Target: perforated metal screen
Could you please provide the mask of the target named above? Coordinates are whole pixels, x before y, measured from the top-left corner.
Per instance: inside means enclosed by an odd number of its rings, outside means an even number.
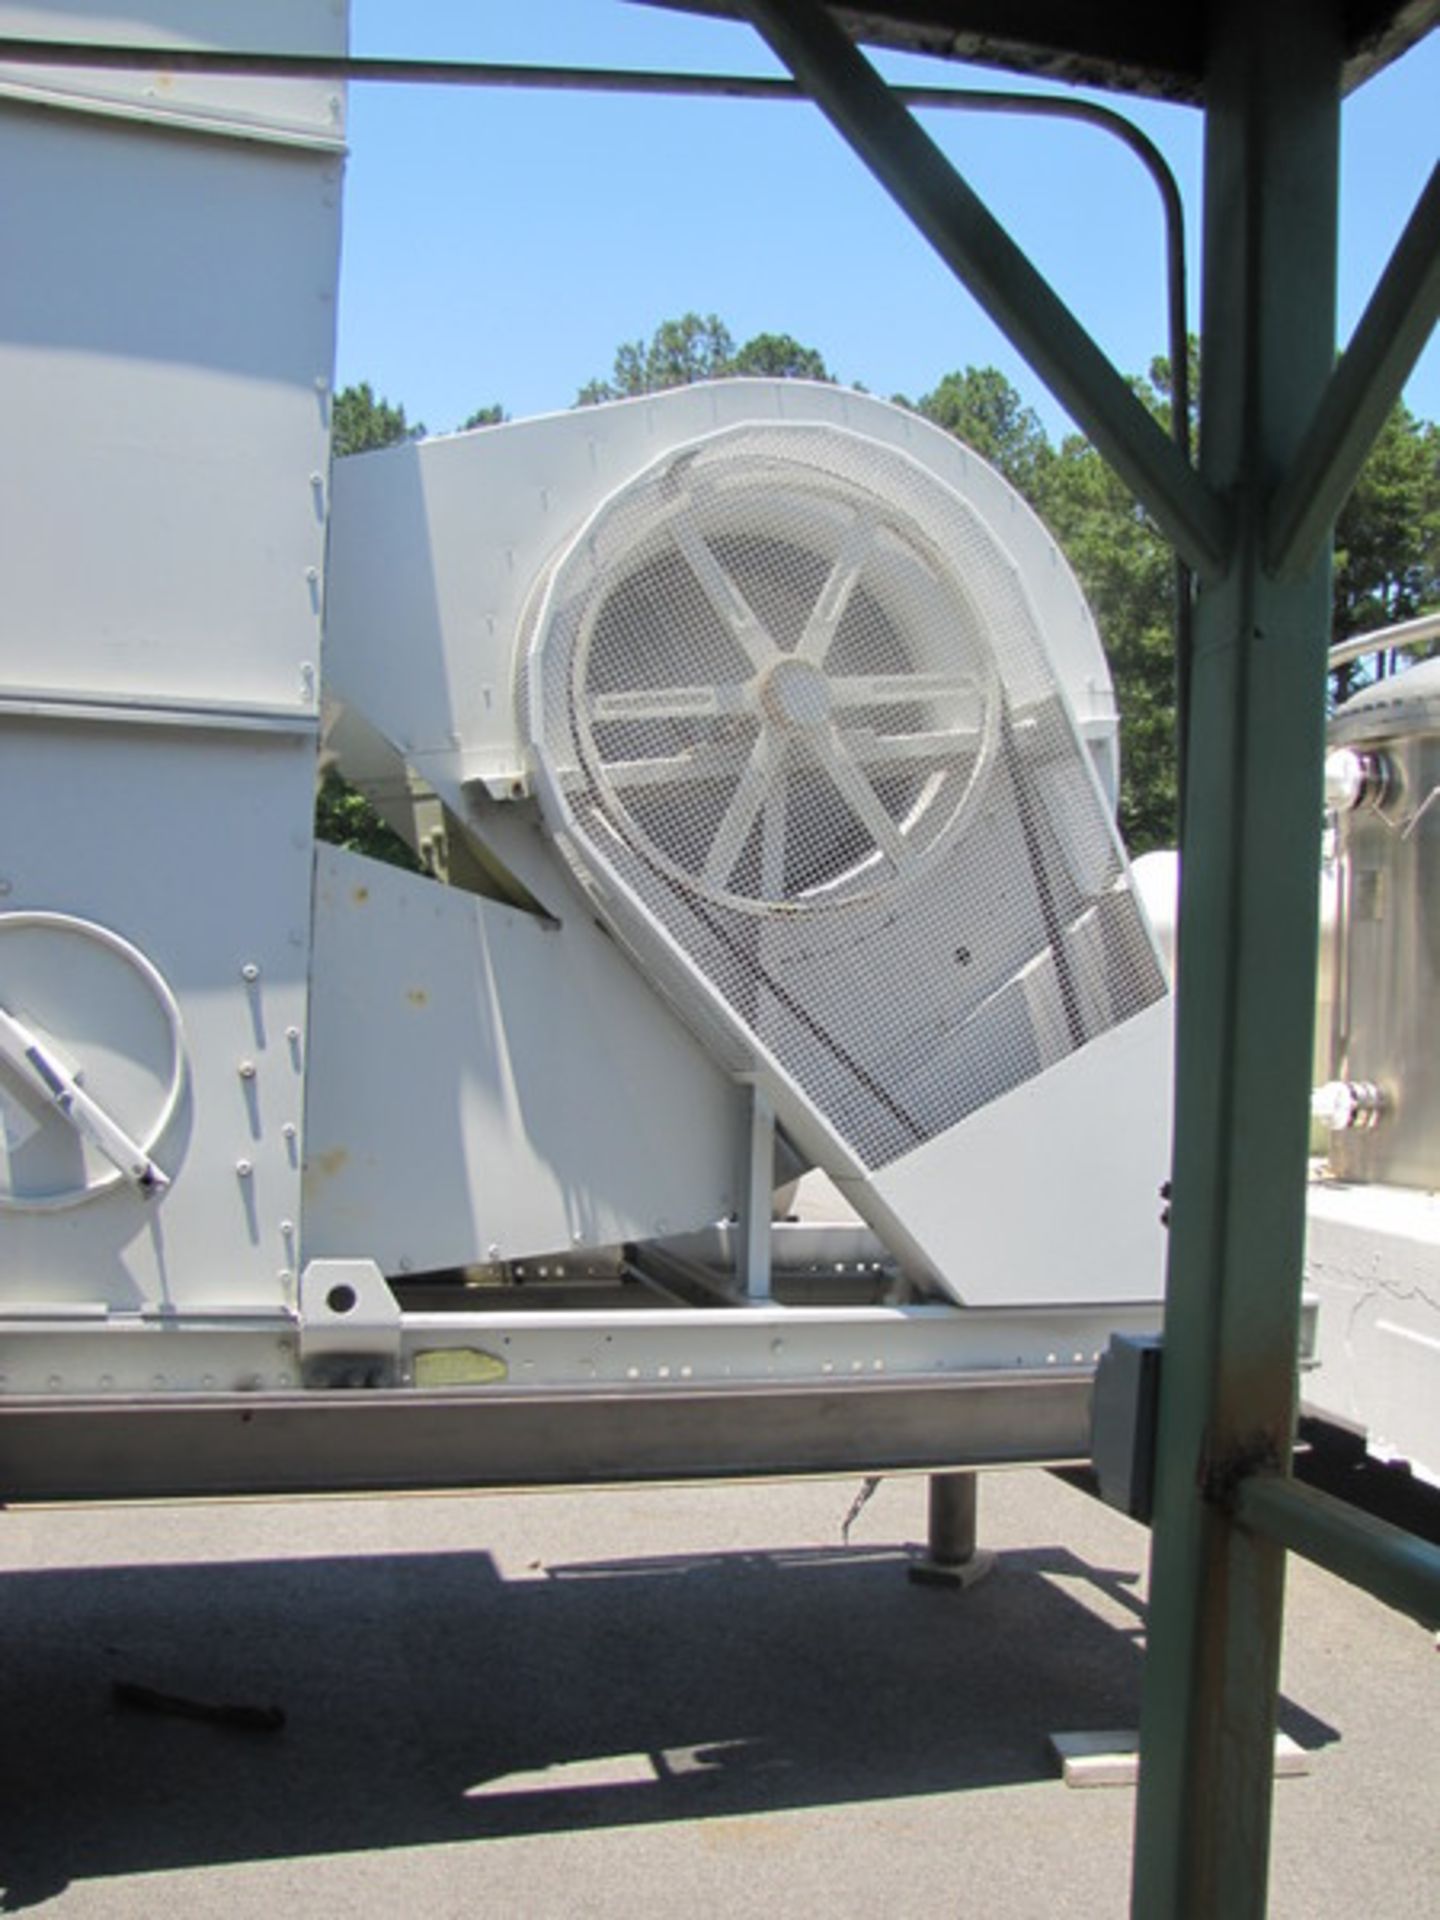
[[[622,935],[698,1028],[738,1067],[777,1064],[860,1161],[885,1166],[1161,995],[1164,986],[1110,824],[1054,678],[1027,597],[997,537],[964,500],[908,457],[838,427],[768,424],[723,431],[666,457],[605,503],[556,565],[538,607],[521,692],[550,822]]]

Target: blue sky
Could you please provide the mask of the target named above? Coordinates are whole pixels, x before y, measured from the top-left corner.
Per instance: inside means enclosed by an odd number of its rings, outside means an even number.
[[[494,400],[516,417],[568,406],[586,380],[608,373],[616,346],[689,309],[719,313],[739,342],[759,331],[785,331],[820,349],[834,372],[883,394],[920,394],[954,366],[998,364],[1056,434],[1067,428],[1063,412],[811,106],[365,86],[352,88],[339,337],[339,384],[365,379],[438,432]],[[924,121],[1123,372],[1141,371],[1165,344],[1161,226],[1154,188],[1126,150],[1090,128],[933,112]],[[770,73],[780,70],[748,27],[670,15],[620,0],[533,0],[524,8],[458,0],[353,0],[352,46],[360,54]],[[1440,33],[1435,34],[1345,104],[1339,322],[1345,339],[1435,159]],[[1200,212],[1200,117],[1193,111],[1111,96],[1167,154],[1186,200],[1193,297]],[[1002,76],[949,62],[891,57],[878,62],[894,80],[975,86],[1018,84]],[[1433,341],[1406,393],[1417,413],[1440,420],[1440,341]]]

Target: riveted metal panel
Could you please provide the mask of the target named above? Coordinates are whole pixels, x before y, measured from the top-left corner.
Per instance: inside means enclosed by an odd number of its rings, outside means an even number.
[[[316,711],[341,163],[338,156],[178,135],[149,120],[41,111],[23,89],[0,98],[0,258],[0,384],[7,397],[7,430],[0,451],[0,576],[5,580],[5,690],[128,699],[219,700]],[[306,7],[334,30],[328,8]],[[236,30],[246,9],[227,10]]]
[[[744,1098],[590,919],[576,912],[557,924],[332,848],[321,848],[318,860],[304,1236],[305,1258],[367,1255],[391,1273],[588,1249],[705,1226],[734,1210],[746,1111]]]
[[[171,89],[157,74],[97,80],[27,68],[0,83],[0,376],[8,411],[0,462],[0,808],[7,825],[0,867],[0,1001],[12,1045],[0,1067],[0,1367],[6,1392],[100,1389],[121,1377],[153,1391],[280,1384],[287,1376],[298,1244],[320,623],[340,186],[330,88],[247,91],[256,120],[235,140],[237,92],[199,79]],[[343,49],[345,20],[327,4],[197,9],[160,0],[125,9],[93,5],[0,8],[5,32],[237,44],[286,15],[287,44]],[[295,146],[307,120],[326,151]]]

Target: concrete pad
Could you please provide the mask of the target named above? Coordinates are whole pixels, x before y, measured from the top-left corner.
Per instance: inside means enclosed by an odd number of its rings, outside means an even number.
[[[1134,1787],[1138,1781],[1140,1740],[1138,1729],[1056,1733],[1049,1736],[1049,1745],[1067,1786],[1080,1788],[1099,1787]],[[1286,1734],[1278,1733],[1275,1744],[1275,1778],[1294,1777],[1310,1773],[1310,1755]]]
[[[990,1578],[961,1596],[912,1586],[905,1572],[927,1525],[925,1480],[886,1479],[840,1540],[857,1482],[0,1513],[0,1903],[11,1913],[44,1907],[46,1920],[318,1920],[398,1913],[467,1920],[479,1911],[536,1920],[667,1920],[693,1910],[712,1919],[928,1920],[966,1905],[1013,1920],[1122,1920],[1127,1911],[1133,1798],[1062,1791],[1046,1743],[1051,1729],[1138,1725],[1148,1538],[1142,1529],[1049,1476],[988,1474],[980,1486],[979,1539],[1001,1556]],[[1291,1563],[1281,1726],[1325,1763],[1276,1796],[1270,1920],[1346,1914],[1397,1920],[1431,1911],[1440,1874],[1440,1669],[1429,1634],[1313,1568]],[[285,1730],[271,1734],[116,1706],[115,1679],[197,1699],[284,1710]]]

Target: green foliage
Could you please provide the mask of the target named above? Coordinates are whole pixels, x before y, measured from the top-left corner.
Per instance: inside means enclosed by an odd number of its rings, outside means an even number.
[[[1336,521],[1333,638],[1337,640],[1407,620],[1440,605],[1440,426],[1420,422],[1399,402],[1385,423],[1356,485]]]
[[[727,369],[734,350],[733,338],[716,315],[704,317],[692,312],[659,325],[647,345],[642,339],[624,343],[616,351],[610,380],[592,380],[580,392],[576,404],[588,404],[658,391],[721,376]]]
[[[503,424],[508,420],[509,416],[501,405],[495,403],[480,408],[470,414],[461,424],[460,431],[466,431]]]
[[[998,369],[969,367],[949,373],[913,407],[987,460],[1032,504],[1065,551],[1094,613],[1114,679],[1122,726],[1121,830],[1132,853],[1174,843],[1176,810],[1174,663],[1174,562],[1166,542],[1103,460],[1081,436],[1070,436],[1056,449],[1035,414]],[[1134,383],[1141,397],[1157,414],[1168,408],[1168,362],[1156,361],[1149,380]]]
[[[323,772],[316,797],[315,830],[317,840],[359,853],[413,872],[421,872],[420,864],[409,845],[385,823],[362,793],[351,787],[332,766]]]
[[[1153,357],[1150,364],[1148,381],[1134,380],[1131,384],[1143,402],[1147,404],[1168,433],[1172,431],[1172,398],[1171,361],[1167,355]],[[1198,430],[1198,403],[1200,387],[1199,340],[1191,334],[1187,341],[1187,389],[1190,442],[1193,448]]]
[[[747,342],[732,355],[726,372],[733,376],[797,379],[830,382],[834,379],[817,349],[804,346],[787,334],[761,333]]]
[[[1176,843],[1178,797],[1175,740],[1175,565],[1173,552],[1151,519],[1097,452],[1081,435],[1070,435],[1045,467],[1034,504],[1066,553],[1093,612],[1111,670],[1121,721],[1121,788],[1118,824],[1132,855]],[[1148,377],[1131,382],[1143,403],[1169,427],[1169,364],[1157,358]]]
[[[1174,557],[1167,543],[1099,454],[1080,436],[1069,436],[1049,464],[1037,506],[1070,561],[1093,612],[1108,658],[1121,717],[1122,781],[1119,814],[1121,832],[1132,855],[1175,843],[1177,798],[1175,743]]]
[[[718,316],[692,313],[660,323],[647,344],[643,339],[623,344],[616,353],[610,378],[592,380],[579,391],[577,406],[660,391],[704,380],[740,375],[827,380],[832,378],[819,351],[796,342],[791,336],[763,333],[737,349],[732,336]]]
[[[408,423],[403,405],[393,405],[383,398],[377,399],[369,382],[344,388],[335,397],[332,410],[331,439],[333,457],[340,457],[371,450],[424,435],[424,425]]]
[[[1004,475],[1033,504],[1038,505],[1054,454],[1036,413],[1024,405],[1018,392],[998,369],[969,367],[946,374],[933,390],[912,403],[897,395],[898,404],[909,406],[964,443]]]

